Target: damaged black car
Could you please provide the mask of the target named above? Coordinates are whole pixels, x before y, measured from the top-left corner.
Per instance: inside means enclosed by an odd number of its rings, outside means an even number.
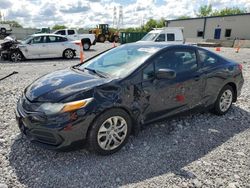
[[[82,64],[76,65],[68,69],[57,71],[39,78],[26,88],[22,96],[17,103],[16,116],[19,128],[32,142],[50,149],[60,149],[67,148],[77,142],[86,143],[88,148],[96,153],[105,155],[113,153],[121,149],[127,141],[130,134],[138,132],[143,125],[194,109],[210,110],[217,115],[222,115],[226,114],[239,95],[244,82],[241,65],[217,55],[205,49],[187,45],[141,44],[133,43],[120,46],[87,60]]]

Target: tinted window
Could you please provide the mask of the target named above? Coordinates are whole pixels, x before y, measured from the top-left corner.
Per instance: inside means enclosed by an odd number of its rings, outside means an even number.
[[[74,35],[75,33],[75,31],[73,30],[68,30],[68,35]]]
[[[60,30],[55,33],[61,35],[66,35],[66,34],[65,30]]]
[[[165,41],[165,34],[161,34],[157,37],[156,42],[160,42]]]
[[[46,43],[57,42],[57,37],[55,36],[46,36]]]
[[[68,39],[64,37],[57,37],[57,41],[59,42],[63,42],[68,41]]]
[[[147,67],[143,69],[143,80],[148,80],[154,78],[154,64],[152,63],[150,63]]]
[[[195,51],[187,49],[177,49],[175,50],[168,50],[157,57],[154,62],[155,62],[155,68],[156,70],[161,69],[171,69],[176,71],[177,73],[190,71],[196,69],[197,67],[197,60]]]
[[[44,43],[44,37],[42,36],[37,36],[39,37],[35,37],[31,40],[31,44]]]
[[[167,41],[175,41],[175,34],[170,33],[168,34],[167,35]]]
[[[199,49],[198,51],[200,59],[200,60],[203,64],[205,66],[210,66],[218,63],[218,58],[213,54],[207,51]]]

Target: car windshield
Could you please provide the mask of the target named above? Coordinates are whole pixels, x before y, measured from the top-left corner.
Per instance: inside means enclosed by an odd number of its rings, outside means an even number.
[[[148,34],[144,36],[141,40],[142,41],[151,41],[155,40],[158,35],[158,33],[148,33]]]
[[[29,41],[34,37],[30,35],[28,36],[21,41],[22,44],[26,44],[30,42]]]
[[[143,64],[145,60],[160,49],[160,47],[148,46],[138,46],[124,45],[119,47],[118,47],[104,53],[88,61],[79,67],[78,68],[78,69],[83,70],[85,69],[90,70],[95,70],[95,72],[103,73],[112,77],[117,77],[121,78],[126,76],[132,72],[142,64]]]

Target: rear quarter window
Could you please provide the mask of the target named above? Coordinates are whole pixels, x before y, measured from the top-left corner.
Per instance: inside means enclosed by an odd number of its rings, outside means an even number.
[[[68,41],[68,39],[64,37],[57,37],[57,42],[63,42]]]
[[[205,50],[199,49],[198,52],[200,60],[203,66],[214,66],[219,64],[220,63],[219,59],[220,58],[216,56],[216,55]]]

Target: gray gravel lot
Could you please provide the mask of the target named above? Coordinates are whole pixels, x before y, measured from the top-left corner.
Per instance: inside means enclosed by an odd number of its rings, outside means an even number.
[[[20,72],[0,82],[0,188],[5,187],[114,187],[122,186],[127,187],[227,187],[231,188],[242,187],[250,187],[250,49],[241,49],[239,54],[230,48],[222,48],[221,54],[242,63],[244,71],[245,83],[241,96],[227,115],[221,117],[215,116],[209,113],[197,114],[181,117],[146,126],[137,137],[131,136],[128,143],[121,151],[110,156],[98,156],[90,153],[83,149],[70,152],[57,152],[42,149],[32,144],[21,136],[15,121],[14,108],[17,100],[26,86],[39,77],[47,73],[79,63],[79,59],[69,60],[58,59],[25,61],[21,63],[0,62],[0,79],[13,71]],[[84,53],[87,58],[113,46],[109,43],[104,44],[98,44],[91,50]]]

